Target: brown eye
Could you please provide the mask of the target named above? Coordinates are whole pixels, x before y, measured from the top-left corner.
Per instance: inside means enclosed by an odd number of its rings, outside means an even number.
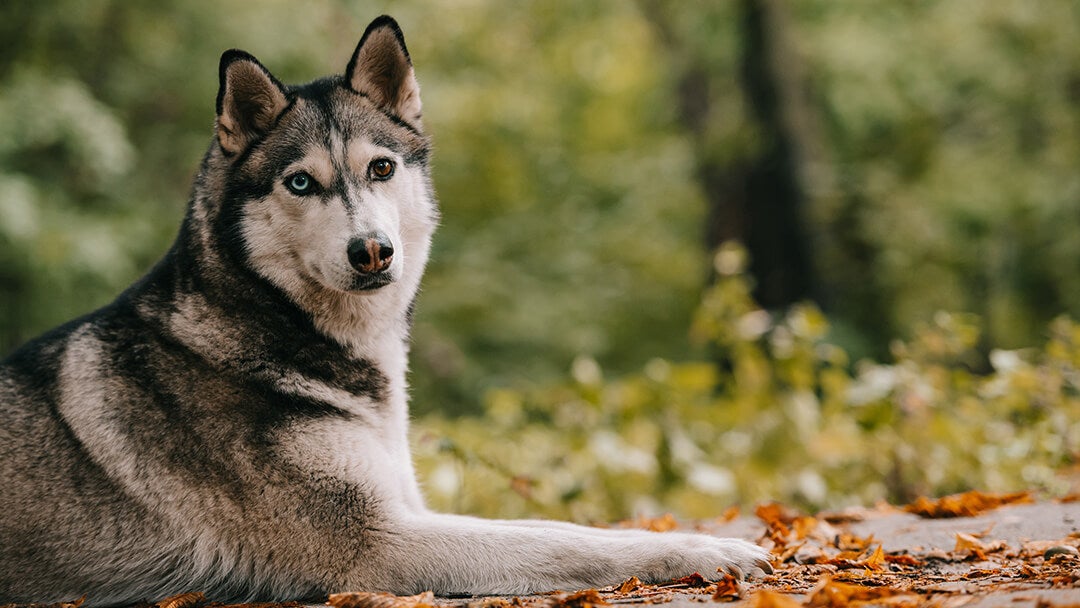
[[[369,174],[372,179],[380,181],[388,180],[393,175],[395,168],[394,162],[388,159],[382,158],[371,162],[369,166]]]

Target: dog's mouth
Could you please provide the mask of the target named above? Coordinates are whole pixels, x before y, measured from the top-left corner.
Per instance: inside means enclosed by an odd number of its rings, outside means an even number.
[[[354,276],[353,281],[349,288],[349,291],[356,292],[369,292],[377,290],[393,282],[394,279],[389,272],[380,272],[372,274],[358,274]]]

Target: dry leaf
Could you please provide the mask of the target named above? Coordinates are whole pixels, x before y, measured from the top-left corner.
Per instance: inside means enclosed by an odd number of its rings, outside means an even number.
[[[551,602],[546,605],[550,608],[591,608],[595,606],[602,606],[608,604],[600,595],[596,588],[584,590],[564,596],[558,596],[553,598]]]
[[[875,540],[873,535],[866,537],[860,537],[850,533],[844,532],[838,535],[835,539],[834,546],[842,551],[853,551],[860,553],[867,549]]]
[[[1030,492],[1022,492],[1007,494],[995,494],[972,491],[965,493],[947,496],[934,501],[922,496],[912,503],[904,507],[905,511],[927,518],[971,517],[992,509],[1009,504],[1029,503],[1033,501]]]
[[[155,608],[190,608],[206,602],[205,594],[201,592],[189,592],[171,596],[155,603]]]
[[[805,605],[810,608],[844,608],[864,602],[877,602],[883,599],[901,595],[907,595],[907,592],[887,587],[868,587],[838,582],[829,577],[825,577],[811,595]]]
[[[618,593],[625,594],[632,592],[640,588],[642,585],[641,581],[636,577],[631,577],[620,584],[617,590]]]
[[[305,604],[295,601],[288,602],[260,602],[248,603],[226,604],[215,602],[207,603],[204,608],[303,608]]]
[[[673,580],[660,586],[663,588],[678,587],[700,588],[709,586],[711,583],[703,578],[703,576],[699,573],[695,572],[690,575],[677,579]]]
[[[739,505],[733,505],[725,510],[719,518],[717,518],[717,523],[725,523],[730,522],[738,518],[741,512]]]
[[[877,549],[865,560],[861,563],[867,568],[871,570],[884,570],[886,567],[886,562],[883,550],[882,545],[878,545]]]
[[[678,522],[671,513],[667,513],[661,516],[652,518],[641,515],[637,519],[624,521],[619,523],[619,527],[643,528],[655,532],[666,532],[676,530],[679,526]]]
[[[751,608],[801,608],[802,604],[796,600],[786,595],[777,592],[766,590],[760,590],[753,594],[751,604]]]
[[[897,564],[902,566],[917,567],[923,567],[924,562],[910,555],[903,554],[905,555],[885,555],[885,562],[892,564]]]
[[[741,589],[738,581],[735,577],[728,574],[724,574],[723,578],[716,583],[716,590],[711,597],[715,601],[733,601],[741,598]]]
[[[430,591],[413,596],[399,596],[389,593],[357,592],[330,594],[327,604],[336,608],[434,608],[434,594]]]
[[[953,552],[971,555],[980,560],[986,560],[987,558],[985,553],[987,548],[983,543],[970,534],[956,532],[956,544]]]
[[[800,515],[793,510],[779,503],[762,503],[755,507],[755,515],[771,527],[776,523],[790,524]]]
[[[800,516],[793,520],[792,524],[792,528],[798,540],[805,540],[818,526],[818,521],[816,518],[808,516]]]

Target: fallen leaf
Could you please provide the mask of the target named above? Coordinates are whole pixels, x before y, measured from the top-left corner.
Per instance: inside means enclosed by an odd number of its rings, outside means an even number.
[[[868,548],[875,540],[873,535],[866,537],[860,537],[850,533],[842,532],[834,540],[834,546],[842,551],[854,551],[860,553]]]
[[[773,502],[760,504],[755,507],[755,515],[768,525],[772,525],[776,523],[791,524],[800,514],[779,503]]]
[[[700,588],[709,586],[711,583],[705,579],[700,573],[695,572],[690,575],[677,579],[661,585],[662,588],[677,587]]]
[[[808,516],[800,516],[793,520],[792,524],[792,528],[798,540],[804,540],[818,527],[818,521],[816,518]]]
[[[619,585],[616,592],[624,594],[632,592],[640,588],[642,585],[641,581],[636,577],[631,577]]]
[[[602,606],[608,604],[600,595],[596,588],[579,591],[568,595],[554,597],[546,606],[549,608],[591,608],[594,606]]]
[[[876,602],[883,599],[903,595],[910,595],[907,592],[889,587],[868,587],[839,582],[829,577],[825,577],[813,592],[805,605],[810,608],[845,608],[863,602]]]
[[[203,592],[189,592],[171,596],[155,603],[155,608],[190,608],[206,602],[206,598]]]
[[[647,517],[643,515],[633,520],[628,520],[619,523],[620,527],[641,528],[656,532],[666,532],[678,529],[679,525],[674,516],[670,513],[666,513],[658,517]]]
[[[712,596],[713,601],[733,601],[741,598],[741,589],[738,580],[733,576],[728,574],[724,574],[723,578],[716,583],[716,590]]]
[[[903,566],[920,567],[924,565],[922,561],[910,555],[902,554],[904,555],[885,555],[885,560],[887,563],[896,564]]]
[[[981,560],[987,560],[986,554],[985,554],[987,547],[972,535],[958,532],[955,533],[956,539],[956,544],[954,548],[954,552],[973,556]]]
[[[873,570],[884,570],[886,567],[885,555],[883,551],[882,545],[878,545],[877,549],[865,560],[861,563],[867,568]]]
[[[1030,492],[1020,492],[1008,494],[996,494],[971,491],[965,493],[946,496],[934,501],[922,496],[903,508],[907,512],[916,514],[925,518],[971,517],[992,509],[1009,504],[1029,503],[1033,500]]]
[[[725,510],[717,520],[717,523],[725,523],[730,522],[736,519],[740,516],[741,511],[739,505],[733,505]]]
[[[751,604],[751,608],[801,608],[802,604],[793,598],[780,593],[768,590],[760,590],[753,594]]]
[[[434,594],[430,590],[413,596],[398,596],[390,593],[372,592],[356,592],[331,594],[326,604],[338,608],[434,608]]]

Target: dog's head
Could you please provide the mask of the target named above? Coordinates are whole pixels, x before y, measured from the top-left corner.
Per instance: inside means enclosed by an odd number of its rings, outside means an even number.
[[[215,141],[205,163],[196,198],[196,215],[202,220],[204,239],[211,241],[224,257],[245,265],[309,310],[327,299],[356,298],[397,291],[407,299],[416,291],[438,215],[427,164],[431,145],[422,130],[419,89],[401,31],[393,18],[379,17],[367,28],[343,74],[299,86],[285,86],[251,55],[232,49],[221,57]]]

